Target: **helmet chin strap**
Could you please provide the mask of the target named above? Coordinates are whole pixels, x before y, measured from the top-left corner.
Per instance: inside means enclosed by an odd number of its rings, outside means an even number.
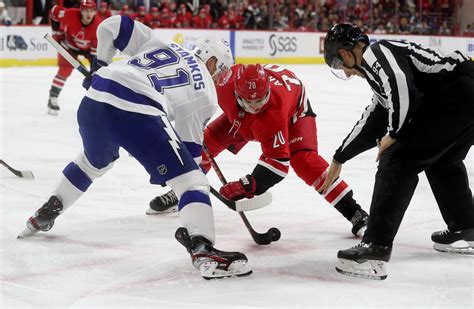
[[[343,66],[349,69],[354,69],[361,73],[361,74],[365,74],[364,73],[362,69],[357,63],[357,59],[355,53],[354,54],[353,50],[348,51],[353,55],[354,59],[354,63],[351,67],[347,66],[343,63]]]

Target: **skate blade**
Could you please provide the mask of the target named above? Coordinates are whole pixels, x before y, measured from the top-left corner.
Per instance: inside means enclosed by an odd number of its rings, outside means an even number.
[[[433,245],[434,250],[441,252],[459,254],[465,254],[474,255],[474,250],[473,246],[468,243],[469,242],[463,240],[459,240],[451,244],[447,244],[447,245],[435,243]]]
[[[336,266],[336,270],[340,273],[345,275],[350,276],[367,279],[376,280],[384,280],[387,278],[387,274],[385,266],[385,262],[380,260],[367,260],[359,262],[340,258],[339,261],[340,262],[338,266]]]
[[[27,228],[24,229],[17,237],[17,239],[20,239],[29,237],[37,233],[38,232],[40,231],[38,230],[32,230],[27,227]]]
[[[228,270],[218,269],[219,264],[215,261],[211,261],[203,263],[200,267],[201,275],[204,279],[208,280],[215,279],[219,279],[227,277],[233,277],[231,276],[241,277],[251,275],[252,271],[245,260],[238,260],[233,262],[229,265]]]
[[[178,205],[177,205],[163,211],[157,211],[150,208],[146,211],[146,214],[149,215],[157,215],[169,213],[173,213],[178,212]]]
[[[356,237],[361,238],[362,238],[367,228],[367,226],[365,226],[363,227],[357,231],[356,236]]]
[[[21,171],[22,178],[29,179],[34,179],[34,176],[32,172],[30,171]]]
[[[57,116],[59,112],[57,110],[53,110],[48,108],[48,113],[47,111],[48,115],[50,115]]]

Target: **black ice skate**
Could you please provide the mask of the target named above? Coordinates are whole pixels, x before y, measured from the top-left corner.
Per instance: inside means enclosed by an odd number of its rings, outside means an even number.
[[[227,252],[218,250],[214,248],[209,240],[201,236],[190,237],[186,228],[181,227],[177,229],[175,235],[176,239],[187,249],[191,256],[194,267],[200,270],[202,277],[207,280],[233,276],[245,276],[250,275],[252,271],[246,262],[248,262],[247,258],[244,254],[237,252]]]
[[[362,242],[354,247],[344,250],[340,250],[337,255],[340,263],[336,268],[337,271],[342,274],[363,278],[377,280],[383,280],[387,278],[387,274],[384,263],[389,261],[391,253],[391,247]]]
[[[60,108],[58,104],[58,97],[50,97],[47,106],[48,110],[48,114],[53,115],[58,115]]]
[[[432,241],[434,242],[433,247],[436,250],[442,252],[454,253],[467,254],[474,254],[474,227],[469,229],[462,230],[460,231],[452,232],[447,229],[446,230],[434,232],[431,236]]]
[[[27,220],[26,224],[27,228],[17,237],[22,238],[30,236],[40,231],[44,231],[45,232],[50,230],[54,224],[54,221],[63,209],[62,202],[55,196],[51,196],[49,200],[40,208],[36,211],[34,215]]]
[[[147,215],[154,215],[166,213],[177,212],[178,210],[178,204],[179,200],[173,190],[170,191],[160,196],[155,197],[149,204],[149,208],[146,212]]]
[[[367,227],[369,217],[367,213],[362,209],[360,209],[355,212],[354,216],[350,220],[353,226],[351,232],[356,236],[362,238]]]

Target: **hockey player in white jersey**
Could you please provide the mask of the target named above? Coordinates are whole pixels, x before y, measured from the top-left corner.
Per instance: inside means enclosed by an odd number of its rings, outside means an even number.
[[[57,216],[62,213],[84,193],[96,178],[102,176],[119,156],[119,147],[126,149],[149,173],[151,183],[170,186],[180,199],[178,206],[182,225],[176,232],[176,239],[186,247],[192,258],[193,264],[205,279],[248,275],[253,271],[248,267],[246,255],[238,252],[223,252],[214,248],[215,235],[213,213],[209,196],[209,185],[205,176],[198,167],[203,136],[203,128],[217,109],[217,100],[214,83],[220,73],[230,67],[233,62],[231,52],[227,42],[209,39],[199,41],[197,52],[198,56],[174,43],[166,44],[158,38],[156,32],[126,16],[114,16],[102,22],[97,31],[98,37],[97,61],[93,66],[93,71],[97,70],[92,79],[85,79],[84,85],[88,90],[79,107],[77,117],[84,148],[76,160],[68,164],[63,171],[63,176],[49,200],[27,220],[27,227],[20,238],[51,229]],[[112,63],[112,58],[118,49],[132,58]],[[206,61],[202,62],[203,54],[207,54]],[[175,120],[175,128],[169,123]]]

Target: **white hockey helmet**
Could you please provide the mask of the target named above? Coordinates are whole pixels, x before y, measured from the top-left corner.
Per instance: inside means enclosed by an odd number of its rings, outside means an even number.
[[[232,52],[229,43],[223,39],[218,39],[206,37],[198,40],[194,49],[194,54],[205,63],[212,57],[216,57],[217,61],[216,65],[217,69],[212,76],[213,78],[222,72],[230,68],[234,63]]]

